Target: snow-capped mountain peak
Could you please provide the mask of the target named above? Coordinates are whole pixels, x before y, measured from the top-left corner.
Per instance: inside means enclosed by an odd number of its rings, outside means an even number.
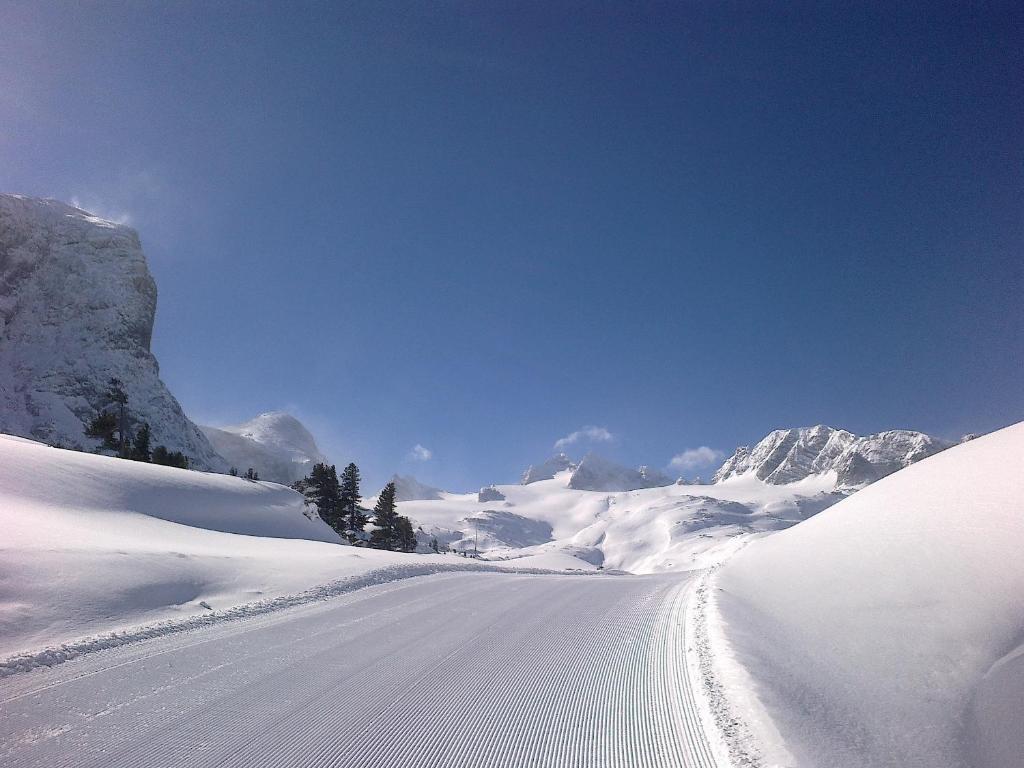
[[[540,481],[552,479],[556,474],[568,470],[575,470],[577,465],[571,458],[564,453],[559,453],[539,465],[531,465],[522,475],[521,484],[526,485]]]
[[[392,477],[390,481],[395,484],[396,493],[395,498],[397,502],[424,500],[441,500],[444,492],[440,489],[422,483],[412,476],[402,476],[396,473]]]
[[[713,482],[718,483],[737,476],[751,475],[766,483],[778,485],[800,481],[810,476],[832,471],[836,473],[836,488],[858,488],[948,447],[949,443],[919,432],[904,430],[893,430],[861,437],[847,431],[823,425],[813,427],[774,430],[752,448],[740,446],[714,475]]]
[[[645,466],[634,469],[619,465],[593,453],[588,453],[574,470],[569,480],[568,487],[578,490],[605,491],[626,491],[672,485],[674,481],[662,473]]]
[[[313,436],[305,426],[292,415],[282,412],[266,412],[240,425],[221,427],[202,426],[202,430],[218,452],[242,473],[251,467],[259,473],[261,479],[288,484],[308,475],[314,464],[328,461],[319,449]]]

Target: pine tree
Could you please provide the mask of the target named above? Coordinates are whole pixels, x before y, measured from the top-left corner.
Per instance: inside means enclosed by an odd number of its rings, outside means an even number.
[[[175,467],[185,469],[189,469],[189,458],[180,451],[170,452],[165,446],[161,445],[152,450],[152,463],[162,465]]]
[[[121,381],[116,378],[110,378],[108,386],[107,397],[110,402],[116,405],[118,409],[117,420],[118,441],[117,445],[118,455],[122,458],[130,458],[132,449],[127,409],[128,398]]]
[[[85,432],[87,436],[101,440],[104,447],[112,450],[116,450],[118,446],[118,441],[115,435],[117,431],[117,418],[113,412],[100,412],[87,427]]]
[[[149,424],[144,422],[142,426],[138,431],[134,438],[131,453],[131,458],[137,461],[150,462],[152,458],[150,447],[151,433]]]
[[[439,543],[435,535],[434,537],[431,538],[430,544],[430,548],[435,554],[439,553]]]
[[[340,494],[339,498],[340,512],[345,521],[350,541],[354,541],[357,533],[362,532],[368,520],[365,510],[360,505],[361,500],[360,489],[360,473],[356,464],[351,463],[343,470],[340,483]]]
[[[395,486],[393,482],[389,482],[383,489],[378,497],[374,510],[374,523],[376,527],[371,536],[371,545],[377,548],[392,550],[396,549],[399,543],[397,534],[398,516],[396,511],[395,492]]]
[[[340,502],[340,486],[335,466],[322,463],[317,463],[313,468],[310,474],[303,483],[305,495],[308,501],[316,505],[319,515],[329,526],[340,534],[344,531],[345,521],[341,513]]]
[[[411,522],[409,518],[405,516],[398,516],[396,519],[396,525],[397,549],[403,552],[411,553],[416,551],[417,546],[417,538]]]

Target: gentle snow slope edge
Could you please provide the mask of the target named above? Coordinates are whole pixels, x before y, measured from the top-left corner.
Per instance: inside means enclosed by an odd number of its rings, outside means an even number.
[[[759,685],[757,696],[775,721],[798,765],[995,766],[1000,752],[1023,747],[1018,723],[1024,714],[1024,676],[1011,656],[1024,639],[1024,422],[948,450],[890,476],[795,527],[751,544],[724,567],[719,579],[718,601],[733,652]]]

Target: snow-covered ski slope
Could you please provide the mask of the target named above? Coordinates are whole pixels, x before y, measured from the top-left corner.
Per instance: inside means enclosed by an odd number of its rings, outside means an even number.
[[[947,450],[887,477],[796,527],[750,544],[722,568],[714,594],[726,623],[724,630],[747,683],[732,687],[746,720],[756,723],[762,706],[773,724],[759,739],[769,764],[853,768],[864,766],[926,766],[996,768],[1024,765],[1024,511],[1024,427],[1021,423]]]
[[[560,550],[606,568],[645,573],[699,569],[723,560],[751,534],[778,530],[791,526],[844,497],[834,493],[835,473],[825,473],[785,486],[767,484],[750,475],[711,485],[675,485],[620,492],[576,490],[568,486],[572,470],[565,470],[548,479],[530,483],[494,486],[505,499],[480,502],[477,494],[443,494],[441,499],[400,502],[398,510],[444,543],[472,550],[476,544],[491,557],[516,557]]]
[[[82,657],[54,668],[0,680],[0,764],[8,767],[141,768],[203,766],[380,768],[384,766],[695,767],[714,767],[714,749],[705,737],[684,659],[682,612],[687,591],[686,576],[586,577],[480,573],[436,575],[368,588],[337,599]]]
[[[384,567],[384,579],[466,564],[462,558],[392,553],[339,546],[336,534],[315,515],[306,516],[301,495],[282,486],[227,476],[195,472],[58,449],[16,437],[0,437],[0,661],[24,654],[29,656],[2,669],[15,669],[41,660],[62,658],[75,651],[60,647],[74,641],[74,648],[102,647],[111,633],[157,622],[190,620],[255,602],[265,603],[313,590],[312,598],[335,593],[349,588],[353,578]],[[531,567],[591,567],[564,555],[522,563]]]

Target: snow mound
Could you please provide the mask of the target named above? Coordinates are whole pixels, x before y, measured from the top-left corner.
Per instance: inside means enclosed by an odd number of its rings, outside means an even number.
[[[159,377],[159,366],[150,349],[158,293],[134,229],[94,217],[81,210],[56,201],[0,194],[0,430],[65,447],[93,449],[98,443],[84,434],[85,428],[106,405],[110,378],[122,381],[133,423],[149,422],[153,443],[188,455],[194,467],[224,471],[228,467],[186,415]]]
[[[887,477],[792,529],[752,543],[722,568],[717,601],[735,658],[757,684],[757,698],[783,737],[790,756],[777,757],[781,764],[848,766],[1008,766],[1024,752],[1021,719],[1024,714],[1024,512],[1024,422],[949,449]]]
[[[200,426],[202,430],[217,452],[242,473],[250,467],[257,471],[261,479],[288,485],[307,476],[315,463],[326,463],[327,459],[320,451],[313,436],[299,420],[289,414],[281,412],[267,412],[241,425],[224,427]]]
[[[850,432],[822,425],[813,427],[777,430],[769,434],[752,449],[740,446],[714,475],[713,482],[723,482],[731,478],[750,474],[769,484],[787,484],[812,476],[835,471],[837,488],[855,489],[866,485],[949,447],[949,443],[919,432],[904,430],[893,430],[863,437],[859,437]]]
[[[342,563],[328,554],[350,549],[336,546],[337,536],[317,516],[306,516],[302,496],[282,486],[59,449],[7,436],[0,436],[0,580],[0,655],[108,629],[202,611],[200,600],[218,607],[250,601],[255,596],[284,593],[311,587],[310,571],[324,577],[328,560],[333,560],[332,574]]]

